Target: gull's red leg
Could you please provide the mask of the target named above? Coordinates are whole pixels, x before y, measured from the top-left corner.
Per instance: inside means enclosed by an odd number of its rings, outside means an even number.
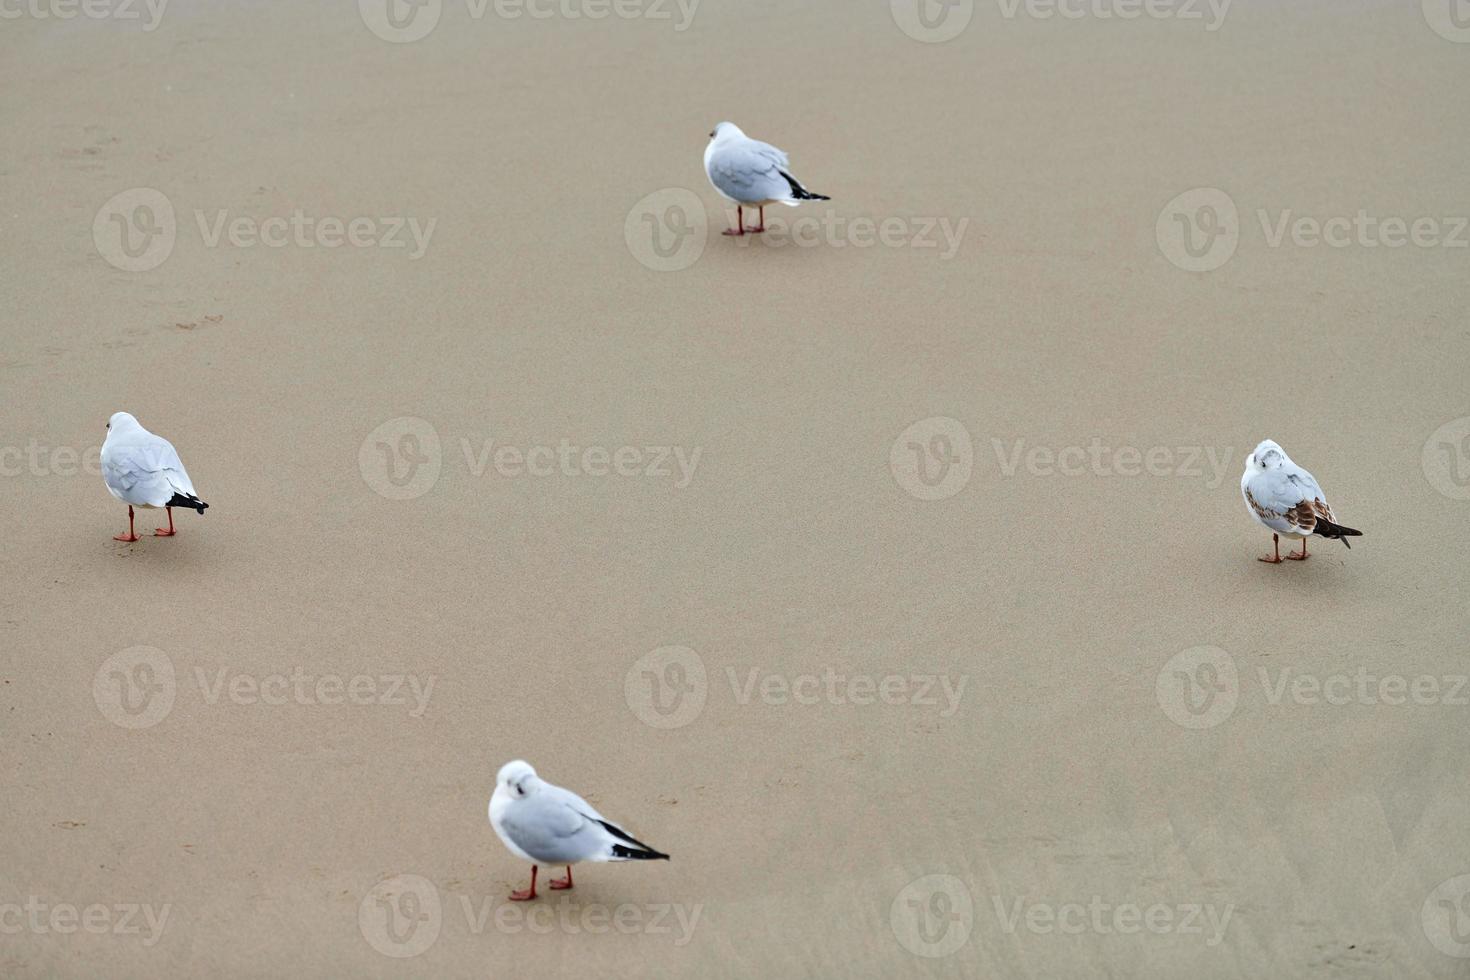
[[[535,888],[537,875],[537,865],[533,864],[530,887],[526,890],[520,891],[513,891],[509,897],[510,901],[525,901],[534,899],[537,897]]]
[[[1306,560],[1309,556],[1307,552],[1307,540],[1304,536],[1302,540],[1302,549],[1300,554],[1294,553],[1289,553],[1287,557],[1292,560]]]
[[[764,206],[761,206],[759,210],[759,220],[758,227],[749,230],[754,233],[760,233],[765,231],[764,222]]]
[[[125,535],[115,535],[114,540],[125,542],[136,542],[138,538],[134,531],[134,513],[133,508],[130,504],[128,508],[129,518],[129,532]]]
[[[1279,535],[1273,532],[1273,542],[1275,553],[1274,557],[1261,557],[1257,560],[1268,563],[1281,563],[1283,560],[1279,553]]]
[[[173,525],[171,511],[171,507],[166,507],[169,525],[167,529],[159,528],[155,529],[155,536],[173,536],[176,532]]]
[[[550,888],[554,890],[562,890],[571,889],[573,885],[571,869],[570,865],[566,866],[567,873],[565,878],[553,879],[549,884]]]
[[[745,234],[743,219],[743,208],[737,204],[737,228],[724,230],[723,234],[729,236],[740,236]]]

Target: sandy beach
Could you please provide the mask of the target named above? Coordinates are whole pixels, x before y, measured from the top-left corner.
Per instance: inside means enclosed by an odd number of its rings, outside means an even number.
[[[858,4],[836,0],[432,0],[251,4],[22,0],[0,7],[1,478],[8,588],[0,596],[0,975],[11,977],[1463,977],[1470,969],[1469,745],[1470,343],[1469,22],[1440,0],[1013,0]],[[575,889],[510,903],[529,876],[485,818],[498,767],[522,757],[673,859],[577,866]],[[1312,540],[1307,562],[1257,563],[1272,543],[1241,502],[1241,461],[1269,437],[1317,476],[1354,543]],[[117,410],[174,442],[209,511],[175,513],[177,537],[151,537],[164,513],[140,510],[136,544],[96,462]],[[767,209],[767,233],[738,238],[700,163],[709,131],[723,119],[790,152],[792,173],[831,201]]]

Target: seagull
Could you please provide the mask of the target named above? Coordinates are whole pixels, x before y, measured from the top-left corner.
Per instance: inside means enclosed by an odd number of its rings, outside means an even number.
[[[550,881],[553,891],[573,888],[571,864],[583,861],[668,860],[670,856],[645,845],[600,815],[590,804],[573,792],[548,783],[538,777],[532,765],[517,759],[500,768],[488,809],[490,823],[509,851],[518,857],[533,862],[530,888],[509,895],[514,902],[536,899],[537,863],[566,864],[567,877]]]
[[[759,208],[759,226],[748,231],[754,233],[764,232],[764,207],[777,202],[795,207],[802,200],[831,200],[827,196],[807,191],[788,171],[789,161],[785,152],[771,145],[748,138],[740,128],[731,122],[720,122],[709,135],[710,139],[704,154],[704,164],[709,181],[723,197],[737,204],[737,227],[725,230],[724,235],[739,236],[747,233],[743,220],[743,207]]]
[[[1339,539],[1349,548],[1348,536],[1362,536],[1360,531],[1337,524],[1333,512],[1314,477],[1288,457],[1285,451],[1274,441],[1264,440],[1246,457],[1241,486],[1246,505],[1257,521],[1273,532],[1274,556],[1260,557],[1260,561],[1280,564],[1279,541],[1281,536],[1302,541],[1301,553],[1288,553],[1287,559],[1300,560],[1308,559],[1306,538],[1314,534],[1331,539]]]
[[[192,508],[202,515],[208,505],[199,499],[174,447],[166,440],[144,429],[130,413],[119,412],[112,415],[107,425],[108,434],[101,449],[101,470],[107,488],[112,495],[128,504],[130,532],[114,536],[114,540],[133,543],[139,539],[134,530],[134,506],[152,509],[164,507],[168,514],[169,527],[156,529],[155,536],[171,536],[175,534],[171,511],[176,506]]]

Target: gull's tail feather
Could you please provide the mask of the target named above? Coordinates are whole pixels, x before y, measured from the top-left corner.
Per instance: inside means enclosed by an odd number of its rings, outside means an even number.
[[[830,200],[830,197],[812,192],[806,189],[793,177],[784,171],[780,171],[782,177],[786,179],[792,190],[792,195],[795,200]]]
[[[620,828],[606,821],[601,820],[597,822],[613,836],[627,843],[623,844],[615,843],[611,845],[611,855],[613,860],[653,860],[658,859],[669,860],[669,855],[660,852],[633,838]]]
[[[639,850],[627,847],[616,843],[612,848],[613,860],[653,860],[658,859],[669,860],[669,855],[651,849],[645,850]]]
[[[1341,540],[1344,545],[1350,549],[1350,545],[1347,538],[1353,536],[1362,536],[1362,531],[1335,524],[1319,517],[1313,530],[1313,534],[1326,538]]]
[[[175,492],[165,506],[172,507],[195,509],[201,516],[209,504],[192,495]]]

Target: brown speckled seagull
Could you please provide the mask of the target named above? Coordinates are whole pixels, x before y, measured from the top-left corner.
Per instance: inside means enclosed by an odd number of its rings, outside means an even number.
[[[1360,531],[1337,524],[1332,510],[1315,478],[1307,471],[1292,461],[1275,441],[1265,440],[1246,459],[1241,485],[1245,502],[1253,517],[1273,533],[1274,555],[1259,558],[1263,562],[1280,564],[1279,541],[1281,537],[1302,541],[1301,553],[1288,553],[1287,559],[1302,560],[1308,558],[1306,538],[1312,535],[1341,540],[1349,549],[1348,536],[1362,536]]]

